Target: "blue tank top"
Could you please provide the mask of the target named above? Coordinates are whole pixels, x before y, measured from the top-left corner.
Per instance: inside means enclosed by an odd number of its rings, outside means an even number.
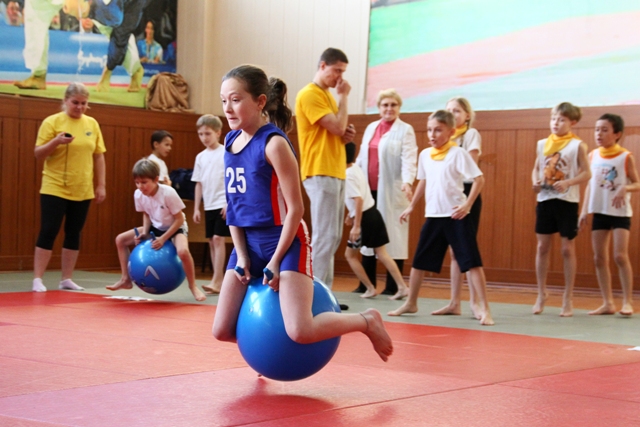
[[[236,138],[242,133],[238,130],[230,131],[225,138],[225,185],[227,204],[227,224],[231,226],[243,227],[256,227],[279,226],[283,225],[286,214],[286,207],[277,176],[273,168],[266,159],[265,148],[271,137],[277,135],[281,136],[288,142],[291,149],[295,152],[285,133],[274,125],[269,123],[260,128],[245,147],[238,153],[231,153],[231,147]]]

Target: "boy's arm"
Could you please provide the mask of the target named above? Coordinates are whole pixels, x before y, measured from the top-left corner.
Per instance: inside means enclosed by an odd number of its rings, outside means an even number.
[[[532,186],[534,193],[538,194],[541,190],[541,182],[539,178],[539,164],[537,156],[534,162],[534,166],[532,172]]]
[[[149,215],[145,212],[143,212],[143,231],[142,235],[145,236],[149,236],[149,232],[151,227],[151,221]]]
[[[631,182],[625,185],[621,185],[615,195],[613,201],[613,206],[617,208],[621,208],[626,202],[625,197],[627,192],[633,192],[640,191],[640,183],[636,167],[634,157],[628,154],[626,167],[627,171],[627,179]]]
[[[414,194],[413,192],[413,197],[409,206],[401,214],[399,219],[401,223],[407,221],[411,213],[424,194],[426,184],[426,180],[422,179],[419,179]]]
[[[586,186],[584,194],[582,207],[578,222],[579,230],[581,230],[586,223],[586,222],[588,215],[588,207],[590,199],[590,187],[591,183],[589,182]]]
[[[193,219],[194,223],[199,224],[200,222],[201,216],[200,209],[200,205],[202,198],[202,183],[200,182],[196,182],[194,200],[194,206]]]
[[[587,146],[584,142],[580,144],[578,154],[578,165],[579,173],[573,178],[558,181],[552,185],[555,190],[562,193],[568,190],[568,188],[574,185],[578,185],[588,181],[591,177],[591,172],[588,159],[587,150]]]
[[[485,179],[484,176],[480,175],[481,176],[475,177],[468,197],[466,201],[462,205],[455,207],[451,217],[454,219],[462,219],[469,214],[472,206],[476,199],[480,193],[485,183]]]
[[[173,215],[174,220],[170,227],[164,232],[162,236],[156,238],[152,244],[152,248],[157,249],[161,248],[167,240],[169,240],[173,234],[177,232],[183,224],[185,220],[185,216],[182,210]]]
[[[353,223],[349,236],[349,241],[354,242],[354,243],[360,238],[361,234],[361,222],[362,218],[363,198],[361,197],[353,197],[354,202],[355,206],[354,208],[355,212]]]

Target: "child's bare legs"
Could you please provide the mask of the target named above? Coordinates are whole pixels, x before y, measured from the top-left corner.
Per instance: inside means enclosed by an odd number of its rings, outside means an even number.
[[[470,286],[473,285],[477,300],[477,313],[480,317],[479,319],[481,324],[487,326],[494,325],[488,302],[486,291],[486,280],[483,268],[481,267],[477,267],[470,269],[467,273],[467,275],[470,280]]]
[[[201,286],[206,292],[212,294],[219,294],[221,288],[225,270],[226,248],[225,237],[221,236],[215,235],[209,241],[210,254],[213,268],[213,276],[210,284]]]
[[[173,242],[176,248],[178,256],[181,259],[189,287],[196,301],[202,301],[206,300],[206,296],[197,286],[195,279],[195,269],[194,262],[189,250],[187,237],[183,234],[178,234],[173,237]]]
[[[115,240],[118,253],[118,257],[121,269],[121,279],[116,283],[105,288],[113,291],[121,289],[131,289],[133,285],[128,272],[128,264],[130,253],[129,247],[135,244],[135,234],[134,230],[128,230],[118,235]],[[142,233],[142,227],[138,227],[138,232]]]
[[[279,289],[281,309],[287,334],[294,341],[301,344],[312,343],[346,334],[352,332],[362,332],[369,338],[375,350],[383,361],[387,361],[393,350],[392,341],[385,328],[380,314],[377,310],[369,309],[361,313],[351,314],[326,312],[313,316],[311,311],[313,296],[313,284],[311,278],[298,272],[290,271],[281,272]]]
[[[375,248],[375,252],[378,258],[383,264],[396,283],[398,291],[393,295],[388,298],[392,300],[397,300],[405,298],[408,295],[409,291],[408,287],[404,281],[404,279],[394,259],[391,258],[386,250],[385,246],[379,246],[381,247]]]
[[[461,300],[461,293],[463,281],[463,275],[461,272],[453,251],[450,249],[449,251],[451,259],[450,270],[451,296],[450,302],[445,306],[430,313],[433,315],[461,315],[461,308],[460,304]],[[478,314],[479,308],[475,302],[474,287],[471,281],[472,280],[467,274],[467,278],[469,290],[469,297],[470,306],[473,316],[480,321],[480,317]]]
[[[402,306],[397,309],[386,313],[390,316],[399,316],[406,313],[415,313],[418,311],[418,307],[417,303],[425,272],[426,271],[412,268],[410,273],[409,288],[409,293],[407,299]]]
[[[622,228],[617,228],[613,230],[614,250],[614,260],[618,268],[619,276],[623,293],[623,304],[619,314],[629,316],[633,314],[633,273],[628,253],[630,252],[628,250],[630,231]]]
[[[536,265],[536,274],[538,290],[538,294],[536,302],[532,310],[532,314],[541,314],[544,309],[544,305],[548,296],[546,288],[546,284],[549,261],[552,234],[536,234],[537,240]]]
[[[592,230],[592,245],[594,253],[594,262],[596,270],[596,274],[603,299],[603,304],[595,310],[588,312],[591,315],[615,314],[616,309],[613,297],[611,283],[611,274],[609,266],[609,257],[608,248],[610,240],[610,230]]]
[[[575,278],[577,267],[577,263],[575,245],[575,240],[569,240],[568,238],[562,237],[561,242],[562,246],[561,248],[564,264],[565,292],[564,290],[562,307],[560,315],[562,317],[569,317],[573,316],[572,301]]]
[[[215,338],[222,341],[232,342],[236,342],[236,326],[239,313],[247,290],[247,286],[242,284],[238,279],[233,270],[227,270],[224,276],[215,314],[212,332]]]
[[[345,256],[352,270],[355,274],[358,279],[364,284],[367,289],[366,292],[361,295],[362,298],[368,298],[375,297],[376,295],[375,287],[372,283],[363,267],[361,262],[359,258],[359,250],[353,248],[347,247],[345,251]]]

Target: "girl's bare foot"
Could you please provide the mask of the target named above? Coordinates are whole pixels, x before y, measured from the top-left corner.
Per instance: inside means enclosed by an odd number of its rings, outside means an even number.
[[[595,310],[590,311],[588,314],[591,315],[610,315],[615,314],[616,310],[616,309],[615,305],[611,304],[606,304],[606,303],[601,306]]]
[[[545,295],[539,295],[532,309],[532,313],[535,314],[540,314],[543,312],[545,303],[548,297],[547,293],[543,294]]]
[[[361,295],[359,296],[362,298],[372,298],[376,296],[378,296],[374,287],[370,287],[372,288],[367,288],[367,290]]]
[[[563,305],[561,310],[560,317],[571,317],[573,316],[573,312],[572,303],[570,302],[563,302]]]
[[[190,289],[196,301],[202,301],[206,300],[206,296],[198,287],[194,285],[193,287],[191,286],[189,286]]]
[[[388,297],[388,299],[393,300],[401,300],[407,297],[409,292],[407,287],[402,288],[404,289],[398,289],[398,291],[393,295]]]
[[[487,309],[484,313],[481,314],[480,323],[481,325],[486,326],[493,326],[494,324],[490,310]]]
[[[380,313],[374,309],[368,309],[361,314],[367,323],[367,328],[364,332],[368,337],[373,345],[374,349],[378,354],[382,360],[386,362],[393,352],[393,346],[392,341],[385,327]]]
[[[633,315],[633,308],[632,304],[628,303],[623,303],[623,305],[619,313],[620,314],[624,316],[629,316]]]
[[[214,284],[212,283],[208,284],[210,285],[203,285],[202,288],[207,295],[216,295],[220,293],[220,288],[216,288]]]
[[[130,289],[134,286],[130,279],[126,278],[128,279],[121,278],[118,282],[113,285],[105,286],[109,290],[114,291],[122,289]]]
[[[411,314],[415,313],[419,310],[418,309],[417,305],[413,304],[412,304],[407,301],[402,306],[395,310],[391,311],[387,313],[389,316],[399,316],[403,314]]]
[[[450,302],[449,304],[439,309],[432,312],[431,314],[434,315],[460,315],[461,313],[460,305],[453,302]]]

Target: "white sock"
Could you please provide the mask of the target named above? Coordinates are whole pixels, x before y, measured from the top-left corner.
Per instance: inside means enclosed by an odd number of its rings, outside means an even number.
[[[34,278],[33,281],[32,290],[35,292],[46,292],[47,290],[48,289],[44,286],[41,278]]]
[[[59,283],[59,289],[72,290],[81,291],[86,289],[83,288],[76,284],[70,279],[65,279]]]

